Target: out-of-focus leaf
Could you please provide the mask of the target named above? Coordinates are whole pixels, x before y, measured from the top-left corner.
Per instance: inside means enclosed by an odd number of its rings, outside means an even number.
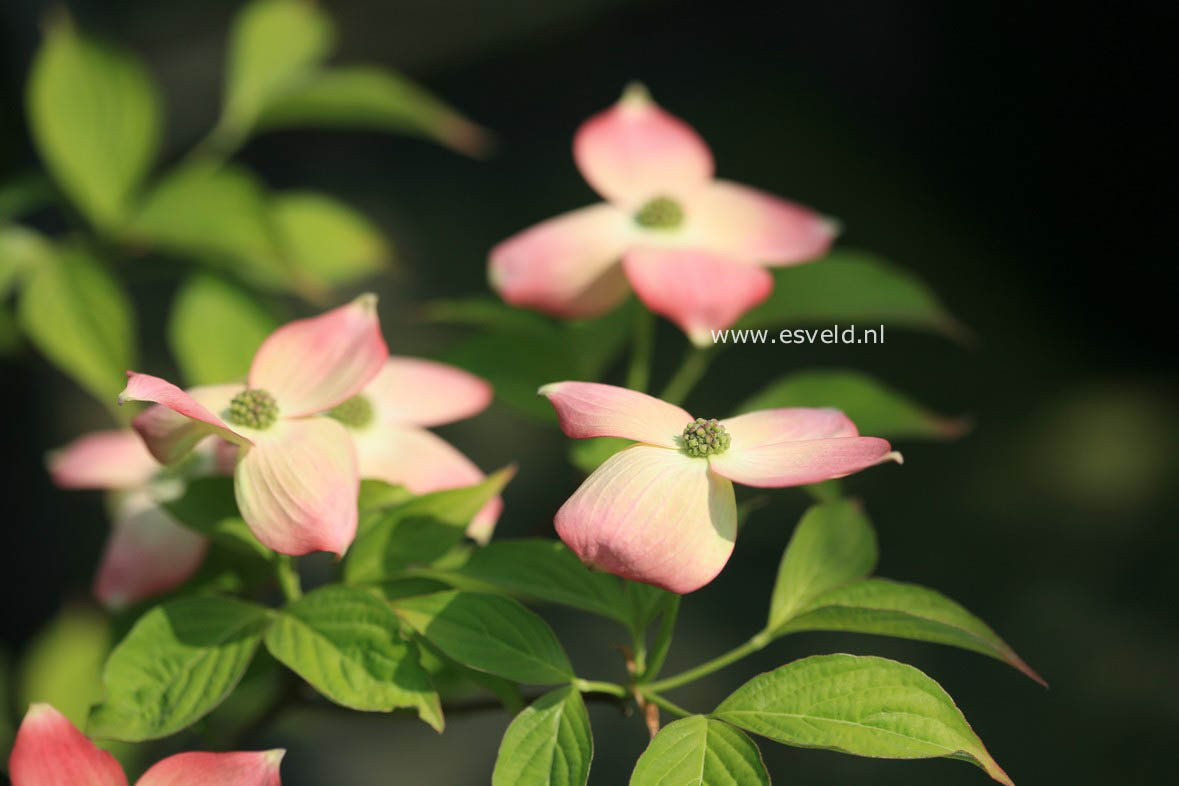
[[[16,219],[45,205],[53,199],[53,187],[47,176],[39,172],[34,172],[12,178],[0,184],[0,222]]]
[[[887,635],[954,646],[974,651],[1006,662],[1041,684],[1047,684],[988,625],[951,599],[924,587],[877,578],[871,578],[842,586],[822,594],[788,620],[776,627],[775,635],[812,630],[841,631]]]
[[[244,6],[233,21],[230,36],[222,123],[236,134],[244,134],[271,102],[309,77],[334,45],[334,30],[330,19],[318,4],[304,0],[254,0]]]
[[[10,658],[5,650],[0,649],[0,763],[6,762],[15,736],[15,727],[11,713],[14,705],[11,694],[12,683]],[[0,766],[0,770],[7,774],[7,766]]]
[[[44,161],[60,185],[92,222],[101,227],[110,227],[123,219],[130,198],[155,157],[159,143],[161,114],[157,94],[148,74],[138,60],[126,52],[81,34],[63,14],[50,24],[44,42],[33,63],[28,86],[28,112],[33,138]]]
[[[236,553],[272,561],[277,555],[259,542],[242,519],[235,501],[233,481],[231,477],[199,477],[189,481],[183,494],[178,498],[163,503],[168,512],[186,527],[194,530]]]
[[[278,325],[278,321],[245,290],[221,278],[207,274],[197,274],[190,277],[180,288],[170,312],[167,333],[170,349],[189,385],[213,384],[245,379],[255,352],[262,342]]]
[[[332,702],[357,710],[388,712],[398,708],[415,708],[422,719],[441,732],[443,725],[442,712],[438,695],[418,661],[417,646],[401,639],[399,619],[386,604],[366,590],[338,585],[331,585],[319,589],[290,604],[281,611],[265,636],[266,646],[272,655],[297,673]]]
[[[566,686],[546,693],[518,714],[507,729],[499,749],[492,777],[492,786],[583,786],[587,781],[593,754],[593,743],[588,714],[579,691],[572,686]]]
[[[634,444],[631,440],[613,437],[599,437],[583,439],[572,440],[568,452],[569,459],[572,464],[587,474],[591,473],[610,457],[621,450]]]
[[[770,778],[756,744],[744,733],[726,723],[698,714],[674,722],[661,729],[638,760],[629,782],[630,786],[769,786]]]
[[[20,335],[18,326],[13,316],[4,306],[0,304],[0,356],[6,356],[15,353],[21,345]]]
[[[414,495],[403,486],[390,484],[376,479],[361,479],[358,497],[358,509],[360,513],[401,504],[410,500]]]
[[[281,699],[285,685],[286,669],[265,651],[257,653],[233,692],[207,717],[205,727],[212,740],[208,747],[212,749],[230,749],[246,733],[265,717]]]
[[[874,568],[877,558],[876,538],[870,523],[857,502],[843,500],[818,504],[808,509],[797,526],[783,554],[772,595],[767,630],[773,631],[781,624],[809,605],[817,597],[833,589],[868,576]]]
[[[23,653],[16,690],[17,698],[16,709],[22,714],[30,703],[48,702],[80,728],[84,726],[90,706],[101,700],[103,693],[100,679],[103,665],[112,645],[112,634],[108,620],[97,608],[83,605],[65,606],[33,639]]]
[[[19,321],[25,333],[48,359],[108,406],[115,406],[118,394],[125,385],[125,371],[135,365],[134,320],[131,303],[119,283],[111,277],[98,261],[80,249],[63,248],[49,262],[38,267],[27,280],[19,303]]]
[[[790,374],[775,381],[741,405],[740,412],[783,407],[831,407],[841,410],[855,423],[862,434],[894,439],[915,438],[947,439],[961,435],[967,426],[963,420],[948,418],[929,411],[906,396],[864,373],[850,370],[810,370]]]
[[[127,229],[132,236],[171,252],[217,263],[253,284],[277,289],[290,288],[293,272],[282,252],[265,189],[252,173],[238,166],[196,160],[168,172],[150,191]]]
[[[516,601],[506,597],[451,590],[428,595],[392,600],[391,605],[401,619],[446,655],[465,666],[526,684],[558,684],[574,679],[572,667],[556,636],[546,622]]]
[[[488,133],[452,108],[403,76],[386,69],[374,66],[348,66],[317,71],[268,104],[258,123],[260,129],[299,126],[369,129],[421,135],[468,155],[483,155],[491,144]]]
[[[773,292],[767,300],[746,314],[737,324],[736,328],[752,328],[807,324],[839,324],[844,327],[856,322],[860,328],[870,328],[883,323],[887,329],[893,326],[935,331],[958,340],[964,340],[970,334],[943,306],[928,286],[906,270],[866,252],[838,249],[814,263],[775,269]]]
[[[187,727],[214,709],[234,688],[246,670],[272,615],[263,607],[230,598],[207,596],[176,600],[156,607],[141,617],[108,659],[103,674],[104,701],[90,712],[88,734],[135,742],[163,737]]]
[[[272,201],[273,218],[290,258],[300,273],[327,287],[343,286],[387,269],[391,258],[391,251],[379,230],[364,216],[342,202],[321,194],[306,192],[290,192],[278,195]]]
[[[376,582],[395,577],[399,571],[412,564],[428,564],[441,557],[462,540],[468,523],[486,503],[498,494],[516,472],[514,466],[509,466],[490,475],[478,484],[426,494],[390,508],[369,513],[373,520],[365,523],[360,534],[349,550],[344,566],[344,578],[349,584]]]
[[[36,231],[17,224],[0,224],[0,303],[4,300],[11,291],[19,289],[25,279],[40,267],[51,264],[55,253],[51,242]]]
[[[899,759],[947,757],[967,760],[983,768],[995,781],[1012,786],[1012,782],[992,758],[948,694],[938,684],[916,668],[883,658],[837,654],[804,658],[753,678],[735,691],[717,707],[712,716],[746,730],[789,745],[833,750],[855,755]]]

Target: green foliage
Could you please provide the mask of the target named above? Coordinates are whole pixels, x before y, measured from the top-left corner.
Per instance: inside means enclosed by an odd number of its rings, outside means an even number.
[[[436,301],[427,308],[427,317],[436,322],[479,328],[477,334],[447,349],[440,359],[466,369],[488,380],[501,400],[523,413],[549,421],[554,417],[551,405],[535,391],[544,384],[567,379],[592,380],[599,378],[624,345],[632,321],[633,302],[601,317],[581,322],[557,322],[530,312],[525,312],[487,298],[471,298],[463,300]]]
[[[226,698],[244,674],[272,617],[266,608],[224,597],[206,596],[179,599],[157,606],[141,617],[108,659],[103,674],[104,701],[91,711],[87,732],[95,736],[134,741],[158,738],[177,732],[205,716]]]
[[[815,505],[808,509],[799,523],[782,558],[772,596],[767,630],[774,630],[823,593],[871,574],[877,559],[876,537],[868,520],[857,502],[843,500]]]
[[[812,370],[794,373],[780,378],[742,404],[739,412],[785,407],[831,407],[841,410],[856,424],[861,434],[895,439],[916,438],[946,439],[958,436],[968,427],[964,421],[945,417],[932,412],[867,374],[850,370]]]
[[[367,218],[342,202],[328,196],[312,192],[288,192],[275,196],[271,206],[274,222],[293,264],[299,272],[321,286],[332,287],[348,285],[368,276],[387,270],[392,254],[382,234]]]
[[[125,371],[135,365],[134,317],[131,303],[121,286],[94,257],[79,248],[65,247],[37,267],[28,277],[21,296],[18,315],[22,330],[47,358],[105,404],[114,408],[118,394],[125,385]]]
[[[426,494],[386,509],[378,509],[369,513],[356,540],[349,550],[344,566],[344,578],[349,583],[376,582],[391,578],[410,565],[426,565],[440,558],[463,539],[467,525],[484,504],[499,493],[515,472],[514,467],[507,467],[490,475],[478,484]]]
[[[635,443],[631,440],[613,437],[599,437],[595,438],[572,440],[568,452],[570,462],[588,475],[614,454]]]
[[[403,486],[390,484],[376,479],[361,479],[358,497],[358,509],[361,514],[371,511],[401,504],[413,498],[415,496]]]
[[[366,590],[338,585],[321,588],[292,603],[282,610],[266,633],[265,642],[270,653],[297,673],[322,694],[337,704],[359,710],[388,712],[398,708],[415,708],[422,719],[440,732],[443,727],[441,704],[428,676],[419,663],[416,644],[402,639],[398,618],[385,603]]]
[[[233,479],[226,477],[214,476],[196,478],[189,480],[182,496],[162,504],[170,514],[183,525],[207,537],[212,541],[238,554],[250,557],[256,557],[268,562],[273,561],[277,555],[258,541],[239,514],[234,495]]]
[[[518,682],[532,684],[555,684],[570,681],[574,677],[571,664],[551,628],[538,616],[510,598],[453,590],[391,601],[393,608],[401,619],[450,658],[470,668],[490,673]]]
[[[45,40],[34,61],[29,78],[27,104],[33,139],[50,172],[83,213],[99,228],[111,228],[123,220],[132,195],[155,158],[159,142],[161,121],[159,102],[149,75],[135,57],[121,50],[81,34],[63,14],[49,25]]]
[[[756,744],[744,733],[726,723],[700,715],[694,715],[674,722],[660,730],[639,759],[628,783],[633,786],[769,786],[770,778]]]
[[[113,642],[109,621],[98,609],[88,606],[77,605],[64,607],[35,637],[25,650],[21,659],[16,691],[18,712],[23,713],[29,704],[39,702],[50,703],[77,726],[84,726],[90,706],[102,699],[101,675],[104,662]]]
[[[875,324],[933,331],[958,340],[967,339],[968,331],[950,315],[930,289],[913,274],[874,255],[860,251],[836,249],[823,259],[805,265],[777,268],[774,272],[774,289],[769,298],[744,316],[735,327],[753,328],[808,324],[849,324],[855,322],[861,327],[871,327]]]
[[[170,348],[187,382],[192,385],[213,384],[245,379],[255,352],[267,335],[278,326],[278,321],[245,290],[219,277],[203,273],[191,276],[181,287],[173,303],[168,322],[167,335]]]
[[[950,757],[968,760],[983,768],[994,779],[1009,786],[1011,782],[984,747],[948,694],[934,681],[914,667],[882,658],[838,654],[807,657],[754,677],[723,700],[712,716],[754,733],[789,745],[828,749],[856,755],[900,759]]]
[[[492,777],[492,786],[583,786],[587,781],[593,754],[593,743],[588,714],[580,693],[572,686],[563,686],[543,695],[516,716],[507,730],[501,743]]]
[[[50,242],[38,232],[17,224],[0,224],[0,302],[11,292],[17,290],[22,286],[25,279],[40,267],[51,264],[54,256],[54,251]]]
[[[476,156],[485,152],[491,143],[487,132],[406,78],[387,69],[374,66],[349,66],[322,70],[308,76],[283,95],[270,102],[258,123],[261,129],[301,126],[368,129],[409,133],[423,136],[461,152]]]

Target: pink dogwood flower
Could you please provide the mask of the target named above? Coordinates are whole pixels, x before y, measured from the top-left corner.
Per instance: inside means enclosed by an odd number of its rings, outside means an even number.
[[[357,395],[380,371],[388,355],[376,315],[376,296],[369,294],[321,315],[288,323],[269,335],[255,354],[244,386],[240,384],[199,387],[186,392],[160,378],[131,371],[120,401],[134,400],[158,403],[135,418],[133,425],[155,458],[168,465],[186,456],[197,442],[211,434],[240,446],[234,474],[235,495],[241,515],[260,542],[277,552],[296,555],[322,550],[342,555],[356,535],[359,476],[356,451],[350,434],[339,421],[321,414]]]
[[[199,460],[183,474],[168,471],[151,456],[138,435],[130,429],[95,432],[82,436],[50,455],[48,463],[51,476],[58,487],[72,489],[97,489],[111,492],[112,531],[106,542],[92,590],[98,601],[114,611],[170,590],[184,583],[199,567],[207,549],[207,539],[176,521],[160,504],[181,496],[187,476],[225,471],[213,439],[205,440],[198,448]]]
[[[640,392],[598,383],[558,382],[539,389],[552,402],[565,435],[575,438],[610,436],[634,440],[639,443],[616,453],[595,470],[557,512],[554,523],[561,538],[587,565],[681,594],[699,589],[717,576],[728,560],[736,543],[737,519],[733,482],[764,488],[796,486],[845,476],[890,459],[902,461],[885,439],[860,436],[855,425],[841,412],[831,409],[789,408],[758,411],[722,420],[694,418],[684,409]]]
[[[768,297],[774,281],[763,266],[793,265],[823,256],[835,235],[834,224],[810,209],[740,184],[714,178],[714,161],[708,146],[692,128],[654,103],[644,88],[632,84],[614,106],[587,120],[576,133],[572,150],[579,171],[606,202],[565,213],[515,235],[491,250],[489,280],[505,301],[562,317],[591,317],[613,308],[625,295],[628,282],[645,305],[676,323],[697,344],[708,343],[710,330],[730,327],[742,314]]]
[[[20,726],[9,760],[9,773],[13,786],[128,786],[128,780],[119,763],[111,754],[98,748],[64,716],[49,704],[33,704],[29,708]],[[189,752],[173,755],[155,764],[136,782],[136,786],[281,786],[279,767],[284,751],[277,749],[271,751],[216,753]]]
[[[329,414],[345,425],[353,437],[357,450],[360,476],[403,486],[415,495],[475,484],[486,476],[477,466],[450,444],[426,429],[473,416],[487,407],[492,400],[492,388],[487,382],[463,370],[441,363],[408,357],[393,357],[388,359],[379,373],[359,394],[333,409]],[[496,497],[488,502],[471,521],[466,534],[483,544],[489,539],[502,509],[502,498]]]

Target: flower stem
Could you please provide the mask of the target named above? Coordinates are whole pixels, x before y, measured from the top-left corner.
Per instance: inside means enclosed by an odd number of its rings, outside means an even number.
[[[641,392],[647,392],[650,380],[650,367],[654,341],[655,319],[653,313],[639,305],[637,309],[634,327],[631,356],[626,379],[626,387]]]
[[[643,690],[659,692],[685,685],[710,674],[754,652],[761,650],[773,639],[767,631],[763,630],[738,647],[698,666],[670,677],[645,685]]]
[[[708,350],[693,346],[688,350],[680,366],[659,397],[672,404],[680,404],[689,394],[706,371],[713,355]]]
[[[581,693],[603,693],[619,697],[620,698],[625,698],[629,695],[625,687],[616,683],[578,679],[574,679],[574,685]]]
[[[656,635],[655,643],[645,668],[640,674],[640,681],[650,680],[657,676],[664,663],[670,647],[680,604],[682,596],[674,593],[669,593],[665,599],[660,626]]]
[[[302,597],[301,581],[292,557],[288,555],[278,555],[275,566],[277,580],[284,597],[289,602],[294,602]]]

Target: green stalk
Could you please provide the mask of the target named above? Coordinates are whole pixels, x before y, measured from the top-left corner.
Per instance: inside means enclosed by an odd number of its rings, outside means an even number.
[[[599,681],[593,681],[581,679],[574,679],[574,685],[581,693],[603,693],[623,698],[627,698],[629,694],[625,687],[615,683]]]
[[[277,580],[284,597],[289,602],[294,602],[302,597],[301,581],[292,557],[288,555],[278,555],[275,564],[275,568]]]
[[[682,708],[658,694],[649,690],[640,691],[641,696],[648,701],[669,712],[680,717],[688,717],[694,714]]]
[[[650,381],[651,360],[654,342],[655,319],[653,313],[639,305],[636,314],[631,354],[626,379],[626,387],[641,392],[647,392]]]
[[[681,404],[687,397],[706,371],[712,359],[712,353],[707,349],[692,346],[686,353],[681,365],[658,398],[674,404]]]
[[[657,676],[663,665],[670,648],[682,595],[670,593],[665,600],[659,629],[656,636],[655,643],[645,668],[639,672],[639,683],[645,682]]]
[[[742,645],[700,665],[678,674],[646,685],[644,690],[659,692],[672,689],[695,681],[716,671],[754,652],[761,650],[772,640],[772,636],[764,629]]]

